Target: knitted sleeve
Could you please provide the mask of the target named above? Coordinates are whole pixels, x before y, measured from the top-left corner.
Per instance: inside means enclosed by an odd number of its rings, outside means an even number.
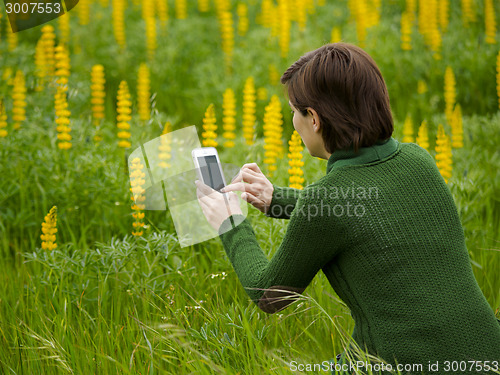
[[[289,223],[284,238],[270,261],[257,242],[252,226],[248,220],[243,215],[232,215],[233,220],[239,224],[231,230],[231,223],[229,218],[224,221],[219,230],[220,235],[225,251],[233,266],[240,281],[250,297],[265,313],[272,313],[282,310],[296,299],[298,293],[303,292],[319,270],[331,260],[336,254],[338,241],[332,241],[332,236],[335,232],[335,225],[332,217],[320,215],[317,207],[318,203],[311,199],[299,197],[295,208],[291,214]]]
[[[273,184],[273,188],[274,187],[272,200],[268,211],[266,215],[273,218],[289,219],[293,210],[294,209],[301,190],[293,188],[284,187],[280,187]]]

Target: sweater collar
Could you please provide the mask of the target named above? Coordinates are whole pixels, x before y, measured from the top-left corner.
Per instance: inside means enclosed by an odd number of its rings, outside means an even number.
[[[327,165],[327,174],[334,168],[350,165],[355,165],[364,164],[380,160],[392,154],[397,150],[399,144],[400,143],[391,137],[387,140],[377,141],[373,146],[359,148],[357,153],[352,148],[334,151],[328,160]]]

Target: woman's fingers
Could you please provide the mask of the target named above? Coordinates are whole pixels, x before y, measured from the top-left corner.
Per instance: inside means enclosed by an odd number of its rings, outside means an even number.
[[[242,170],[244,168],[252,169],[251,170],[258,173],[262,173],[260,169],[256,163],[247,163],[242,166]]]
[[[247,192],[243,193],[242,192],[241,198],[256,208],[262,211],[263,212],[265,204],[263,201],[252,194]]]
[[[228,185],[222,189],[223,192],[238,191],[243,192],[253,190],[252,185],[244,183],[245,182],[236,182],[238,183],[233,183],[229,185]]]

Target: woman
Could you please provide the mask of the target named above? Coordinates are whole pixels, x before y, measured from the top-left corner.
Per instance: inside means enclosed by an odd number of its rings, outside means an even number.
[[[225,207],[224,196],[197,181],[199,200],[207,220],[218,230],[226,252],[241,282],[254,302],[265,312],[273,313],[286,307],[293,299],[285,297],[304,291],[318,271],[322,270],[338,295],[349,306],[356,325],[351,337],[363,350],[392,364],[421,364],[423,373],[443,374],[490,373],[482,363],[497,361],[496,370],[500,370],[500,325],[473,275],[459,217],[452,196],[431,155],[418,145],[401,143],[392,138],[393,124],[387,89],[381,73],[372,58],[357,46],[341,43],[326,45],[303,56],[282,75],[281,82],[287,86],[290,105],[294,113],[293,124],[311,155],[328,160],[325,177],[301,190],[274,186],[255,164],[245,164],[236,179],[225,188],[226,192],[243,191],[242,198],[269,216],[290,219],[283,241],[270,261],[260,248],[250,223],[240,212],[236,194],[229,193],[230,215]],[[452,361],[466,361],[467,369],[452,367]],[[238,225],[230,229],[233,221]]]

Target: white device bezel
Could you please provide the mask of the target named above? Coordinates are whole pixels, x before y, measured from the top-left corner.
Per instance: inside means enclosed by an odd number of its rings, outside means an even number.
[[[222,168],[219,156],[216,149],[213,147],[203,147],[201,148],[196,148],[192,150],[192,157],[197,173],[199,180],[206,184],[206,183],[203,179],[201,172],[200,166],[197,157],[216,156],[217,164],[225,187],[227,185],[224,174]]]

